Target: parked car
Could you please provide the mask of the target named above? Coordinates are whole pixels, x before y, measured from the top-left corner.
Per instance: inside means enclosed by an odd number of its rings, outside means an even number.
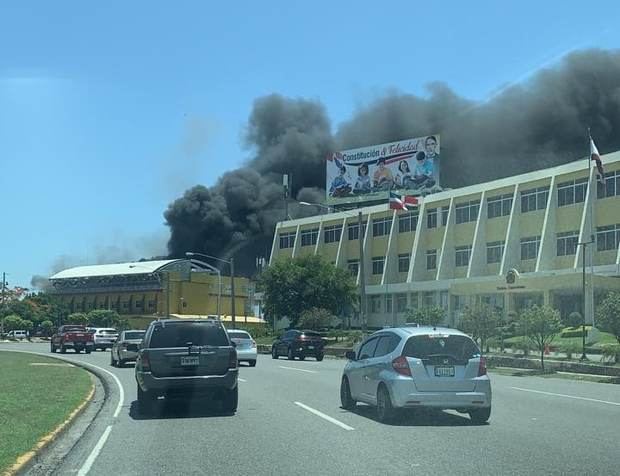
[[[122,367],[125,363],[136,360],[138,354],[139,346],[142,341],[146,331],[140,330],[127,330],[122,332],[116,342],[112,346],[110,355],[111,357],[111,365],[114,366]]]
[[[241,330],[228,330],[228,334],[231,341],[235,344],[238,358],[238,362],[248,362],[250,366],[255,367],[257,360],[257,345],[255,341],[249,333]]]
[[[7,337],[7,338],[12,339],[27,339],[28,337],[28,332],[25,330],[13,330],[8,332]]]
[[[322,361],[324,356],[324,342],[320,334],[317,332],[305,330],[289,330],[272,344],[272,358],[276,360],[280,356],[286,355],[289,360],[293,360],[296,357],[303,361],[307,356],[315,357],[317,361]]]
[[[455,329],[426,327],[404,327],[382,330],[374,333],[362,342],[357,352],[347,352],[348,361],[343,372],[340,391],[342,408],[353,409],[358,401],[376,406],[378,419],[383,422],[391,421],[397,409],[428,407],[440,409],[452,409],[468,414],[475,423],[484,423],[489,419],[491,411],[491,384],[486,369],[486,363],[474,341],[467,335]]]
[[[118,331],[113,328],[87,328],[93,334],[94,340],[94,349],[100,349],[104,351],[109,348],[111,348],[118,338]]]
[[[220,320],[212,319],[185,319],[181,320],[166,319],[152,322],[147,330],[136,361],[135,372],[139,410],[147,414],[151,410],[158,397],[162,395],[166,398],[185,397],[193,398],[216,399],[221,401],[224,411],[231,413],[236,412],[238,401],[238,367],[237,352]]]
[[[59,349],[61,353],[65,353],[67,349],[72,349],[77,353],[84,351],[88,354],[92,351],[94,343],[92,334],[84,326],[76,325],[65,325],[58,328],[57,332],[51,337],[50,346],[51,353],[55,353]]]

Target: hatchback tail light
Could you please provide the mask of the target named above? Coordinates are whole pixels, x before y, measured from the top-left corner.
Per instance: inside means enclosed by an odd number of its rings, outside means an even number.
[[[401,375],[411,377],[411,371],[406,356],[400,356],[392,361],[392,366],[395,371]]]
[[[143,371],[150,371],[150,359],[148,354],[146,351],[142,353],[140,357],[141,365]]]
[[[238,359],[236,350],[232,349],[230,352],[229,357],[228,369],[236,369],[238,365]]]
[[[485,357],[480,357],[479,367],[478,372],[478,376],[483,376],[487,374],[486,359]]]

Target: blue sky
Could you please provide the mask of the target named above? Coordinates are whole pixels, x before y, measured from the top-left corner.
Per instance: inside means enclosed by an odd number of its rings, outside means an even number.
[[[598,2],[595,11],[582,2],[434,2],[273,1],[203,2],[109,1],[96,3],[79,1],[31,2],[6,0],[0,3],[0,188],[4,202],[0,230],[0,271],[8,271],[10,284],[28,285],[33,274],[48,274],[54,264],[94,263],[102,254],[128,260],[164,252],[167,233],[162,214],[169,202],[195,183],[212,185],[220,174],[239,165],[253,153],[242,144],[243,129],[255,98],[271,93],[319,99],[326,107],[334,127],[390,88],[424,95],[426,83],[442,80],[462,96],[483,101],[504,85],[523,80],[539,67],[555,62],[564,52],[585,47],[618,48],[620,32],[614,28],[620,9],[618,2]]]

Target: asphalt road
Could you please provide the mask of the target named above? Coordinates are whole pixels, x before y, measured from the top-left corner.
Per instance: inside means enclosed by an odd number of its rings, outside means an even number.
[[[467,416],[452,412],[406,413],[392,426],[375,421],[373,408],[360,405],[354,413],[340,409],[339,383],[344,360],[326,359],[322,362],[274,360],[269,356],[260,356],[256,368],[242,367],[240,374],[240,400],[238,412],[232,416],[226,416],[197,402],[161,404],[153,416],[145,419],[136,409],[136,387],[132,367],[117,369],[109,366],[109,352],[98,352],[88,355],[67,353],[64,358],[80,360],[103,368],[112,397],[94,424],[54,474],[125,475],[160,474],[268,475],[281,474],[356,474],[618,474],[620,429],[620,386],[614,385],[535,377],[508,377],[491,373],[493,389],[493,410],[489,425],[473,426]],[[48,344],[2,344],[1,348],[49,353]]]

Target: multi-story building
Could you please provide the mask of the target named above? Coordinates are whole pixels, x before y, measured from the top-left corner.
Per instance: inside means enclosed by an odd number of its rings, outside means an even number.
[[[337,266],[350,271],[360,283],[358,212],[363,214],[362,237],[369,327],[405,323],[407,309],[436,305],[446,308],[449,324],[456,324],[465,306],[485,302],[502,308],[505,312],[518,311],[534,303],[552,305],[564,315],[582,309],[582,263],[584,248],[580,243],[593,241],[585,246],[587,288],[586,295],[586,320],[591,322],[596,301],[608,290],[620,290],[620,151],[602,157],[605,170],[605,184],[598,182],[595,170],[585,159],[555,167],[426,196],[415,210],[404,211],[390,210],[386,204],[281,222],[277,225],[272,248],[271,260],[319,253]],[[510,269],[518,270],[519,278],[513,285],[507,285],[505,277]]]

